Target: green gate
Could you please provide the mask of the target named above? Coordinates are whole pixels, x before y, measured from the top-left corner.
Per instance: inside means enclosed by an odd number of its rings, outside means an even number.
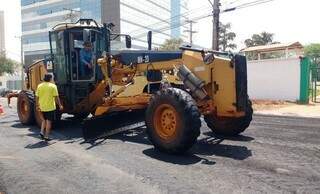
[[[310,94],[312,102],[316,103],[320,103],[320,66],[318,65],[314,65],[312,68],[311,66],[310,73],[311,82],[310,87]]]

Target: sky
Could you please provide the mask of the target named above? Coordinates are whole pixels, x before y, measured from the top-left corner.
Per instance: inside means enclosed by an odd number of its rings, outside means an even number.
[[[19,38],[21,35],[21,17],[20,0],[0,0],[0,10],[4,10],[5,24],[5,45],[7,52],[8,57],[18,61],[20,61],[20,47],[21,47]]]
[[[295,0],[275,0],[268,3],[229,12],[221,14],[221,20],[224,24],[230,22],[232,26],[232,30],[237,34],[235,41],[239,50],[245,47],[243,43],[245,39],[250,38],[252,34],[266,31],[275,34],[274,40],[285,43],[298,41],[303,44],[316,43],[320,43],[320,25],[319,16],[320,0],[305,0],[301,1]],[[12,58],[16,60],[20,60],[20,41],[18,37],[21,35],[21,21],[20,0],[0,0],[0,10],[4,10],[5,14],[5,24],[6,48],[8,52],[8,57]],[[210,17],[198,21],[194,26],[194,30],[199,31],[194,36],[193,42],[206,48],[210,48],[212,40],[212,18]],[[210,5],[208,0],[189,0],[189,10],[193,10],[190,15],[201,15],[210,14]],[[222,4],[222,9],[253,1],[254,0],[221,0]]]
[[[259,33],[263,31],[274,33],[274,40],[284,43],[294,42],[298,41],[303,44],[316,43],[314,42],[320,43],[320,0],[275,0],[268,3],[224,13],[220,17],[222,23],[226,23],[230,22],[232,26],[232,30],[237,34],[236,41],[239,50],[244,48],[244,41],[249,38],[255,33]],[[194,25],[194,30],[198,31],[198,33],[194,35],[194,42],[202,46],[211,48],[212,18],[205,18]],[[242,3],[251,2],[254,0],[221,0],[222,6],[229,8]],[[191,8],[204,6],[209,4],[208,0],[189,0],[189,4]],[[229,5],[229,3],[236,1],[236,3]]]

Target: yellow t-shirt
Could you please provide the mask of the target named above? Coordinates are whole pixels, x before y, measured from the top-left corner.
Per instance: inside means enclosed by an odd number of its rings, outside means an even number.
[[[59,96],[58,95],[58,91],[56,85],[52,83],[48,82],[44,82],[40,84],[39,84],[36,91],[36,95],[39,99],[39,105],[41,112],[45,112],[54,111],[56,108],[55,97]]]

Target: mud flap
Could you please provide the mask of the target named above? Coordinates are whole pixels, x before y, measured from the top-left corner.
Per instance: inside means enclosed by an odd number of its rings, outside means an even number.
[[[118,112],[100,116],[94,117],[89,118],[85,120],[84,121],[82,129],[83,137],[85,141],[89,141],[110,136],[116,134],[132,129],[141,127],[145,125],[144,121],[145,119],[145,112],[144,110],[140,110],[138,111]]]

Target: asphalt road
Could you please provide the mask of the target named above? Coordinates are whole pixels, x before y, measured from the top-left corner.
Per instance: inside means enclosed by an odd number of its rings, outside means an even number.
[[[195,145],[187,154],[180,156],[173,156],[157,152],[149,142],[142,128],[120,134],[88,144],[83,142],[81,135],[80,124],[66,119],[61,126],[51,134],[56,139],[47,145],[37,138],[39,130],[35,127],[29,127],[19,124],[15,108],[12,109],[6,109],[6,115],[0,117],[0,192],[11,193],[115,193],[320,193],[320,119],[264,116],[255,115],[252,124],[242,136],[232,139],[227,139],[220,137],[215,137],[205,125],[201,128],[202,134]]]

